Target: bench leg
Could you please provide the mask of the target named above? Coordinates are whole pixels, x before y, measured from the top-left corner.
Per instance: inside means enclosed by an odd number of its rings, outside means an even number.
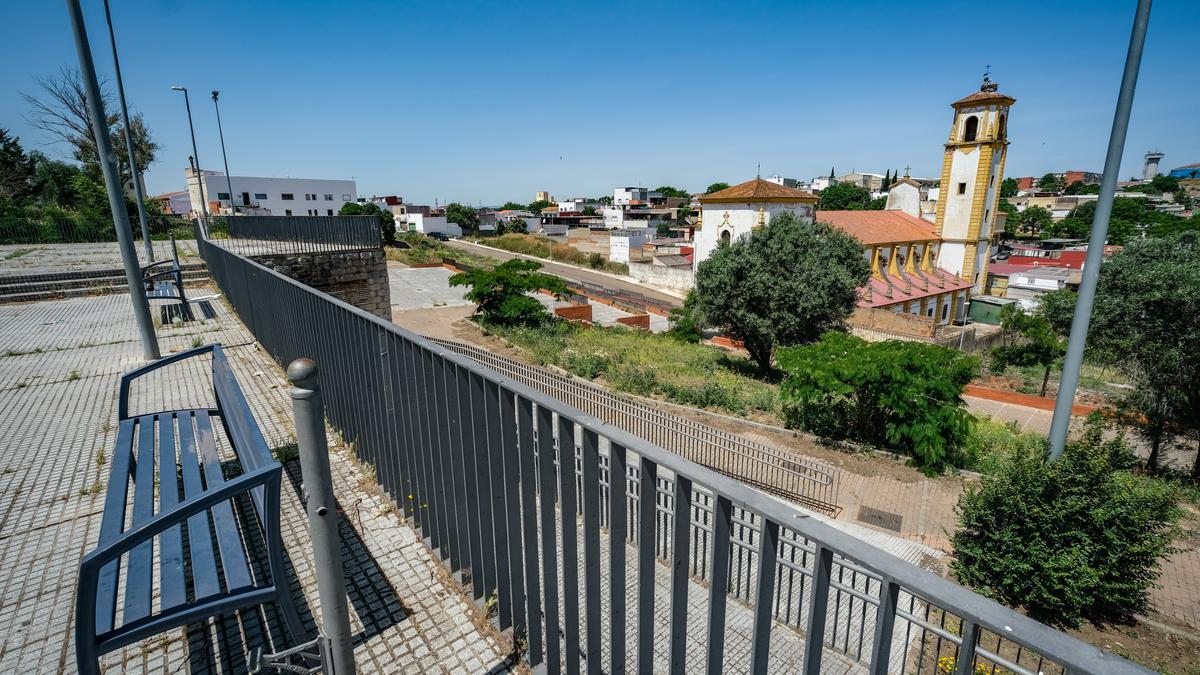
[[[96,588],[94,583],[81,579],[78,589],[76,601],[75,634],[77,668],[79,673],[83,675],[95,675],[99,673],[98,655],[95,640],[95,600]]]

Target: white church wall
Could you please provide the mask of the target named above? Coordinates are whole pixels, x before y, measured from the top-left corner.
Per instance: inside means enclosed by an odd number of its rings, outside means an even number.
[[[921,217],[921,201],[919,188],[908,183],[902,183],[892,187],[888,193],[885,209],[890,210],[900,210],[915,217]]]
[[[811,222],[814,207],[810,204],[796,203],[755,203],[706,204],[702,206],[702,227],[695,234],[695,266],[700,263],[715,251],[724,232],[730,232],[730,241],[734,241],[752,231],[759,223],[759,209],[762,208],[766,221],[781,213],[791,213]]]

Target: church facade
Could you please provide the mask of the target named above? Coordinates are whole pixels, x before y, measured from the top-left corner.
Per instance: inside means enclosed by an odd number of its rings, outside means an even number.
[[[791,188],[759,178],[752,180],[700,197],[700,218],[696,225],[694,267],[711,255],[721,243],[730,243],[760,227],[765,227],[775,215],[788,212],[812,223],[817,197],[811,193]]]

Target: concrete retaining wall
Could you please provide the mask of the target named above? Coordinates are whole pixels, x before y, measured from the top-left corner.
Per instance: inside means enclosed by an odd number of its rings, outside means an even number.
[[[256,261],[276,271],[382,318],[391,320],[390,297],[386,260],[382,250],[254,256]]]

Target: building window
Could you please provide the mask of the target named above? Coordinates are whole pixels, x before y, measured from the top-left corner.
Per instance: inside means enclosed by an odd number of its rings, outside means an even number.
[[[291,209],[287,209],[286,211],[285,209],[285,215],[288,216],[292,216],[293,214],[292,210]]]
[[[331,209],[327,209],[327,216],[333,216],[334,214],[333,210]]]
[[[294,194],[290,193],[282,193],[281,196],[281,200],[290,201],[290,200],[294,200]],[[289,214],[290,216],[290,211]]]
[[[218,200],[222,200],[226,201],[230,200],[230,194],[226,192],[219,192],[217,196],[218,196]]]
[[[1006,115],[1001,115],[999,121],[997,132],[997,138],[1001,140],[1005,139],[1006,133]]]
[[[326,193],[325,195],[324,193],[324,200],[327,201],[333,201],[333,194]]]
[[[979,121],[977,117],[973,115],[967,118],[964,128],[964,133],[963,138],[965,142],[971,142],[976,141]]]
[[[967,182],[959,182],[958,184],[957,193],[962,195],[966,193]]]
[[[947,322],[948,316],[950,306],[950,302],[945,302],[942,307],[941,320],[943,322]]]
[[[342,194],[342,200],[345,201],[351,201],[351,195],[349,194]]]
[[[308,201],[315,201],[316,199],[316,195],[314,194],[309,193],[305,193],[305,200]]]
[[[264,200],[268,199],[268,195],[265,193],[255,193],[253,197],[257,200]]]

